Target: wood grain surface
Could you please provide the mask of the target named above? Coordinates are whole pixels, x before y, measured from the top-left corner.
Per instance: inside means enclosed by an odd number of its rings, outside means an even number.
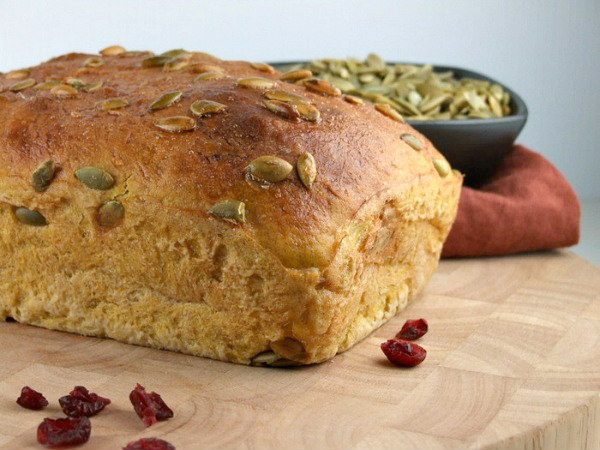
[[[41,329],[14,323],[0,323],[0,448],[15,449],[40,448],[35,437],[37,424],[45,417],[62,416],[56,399],[80,383],[114,402],[92,421],[92,436],[85,449],[117,449],[142,436],[157,436],[168,440],[179,449],[229,448],[434,449],[600,449],[600,269],[565,251],[513,257],[443,261],[424,294],[404,312],[349,351],[324,364],[296,369],[252,368]],[[379,344],[397,332],[406,318],[427,317],[431,330],[420,342],[429,352],[424,364],[413,369],[392,368],[380,351]],[[128,395],[137,381],[160,393],[175,412],[174,418],[145,429],[130,405]],[[42,391],[52,403],[44,412],[21,409],[15,401],[23,384]]]

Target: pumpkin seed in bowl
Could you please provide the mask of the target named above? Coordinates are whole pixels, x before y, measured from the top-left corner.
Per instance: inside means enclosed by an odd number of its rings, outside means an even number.
[[[303,71],[317,78],[326,80],[344,93],[375,103],[385,103],[409,120],[458,120],[503,117],[511,114],[511,96],[501,85],[485,80],[466,77],[458,78],[452,70],[435,71],[432,65],[422,65],[395,63],[387,63],[380,57],[372,52],[364,61],[353,58],[343,59],[322,59],[280,67],[291,75]],[[287,80],[285,73],[280,79]],[[295,81],[295,76],[288,79]]]

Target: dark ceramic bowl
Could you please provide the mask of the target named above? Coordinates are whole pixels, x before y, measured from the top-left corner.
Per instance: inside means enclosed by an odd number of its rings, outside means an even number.
[[[499,118],[455,120],[438,120],[424,121],[406,120],[409,124],[430,139],[437,149],[444,154],[454,168],[459,170],[466,175],[466,184],[475,185],[480,183],[488,177],[511,149],[517,137],[526,123],[528,113],[526,105],[519,95],[504,84],[482,74],[461,68],[448,66],[434,66],[434,70],[439,72],[452,71],[457,78],[470,78],[486,80],[501,85],[511,96],[511,115]],[[278,62],[270,64],[280,68],[302,62]]]

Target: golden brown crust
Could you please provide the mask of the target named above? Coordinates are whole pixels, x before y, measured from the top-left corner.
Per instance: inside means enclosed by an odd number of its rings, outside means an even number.
[[[236,87],[236,79],[253,75],[277,80],[278,75],[256,70],[247,62],[226,62],[201,54],[194,54],[188,67],[178,71],[166,72],[159,67],[145,69],[140,62],[149,55],[104,57],[105,64],[96,68],[82,68],[84,61],[92,55],[67,54],[31,69],[29,76],[39,82],[51,79],[79,78],[87,83],[102,81],[104,85],[96,91],[59,99],[48,91],[37,91],[32,88],[16,93],[5,91],[0,106],[0,148],[11,149],[0,154],[0,166],[10,170],[12,175],[27,179],[38,164],[51,157],[63,168],[54,182],[72,184],[72,190],[79,187],[72,173],[81,166],[101,166],[116,176],[120,186],[127,177],[144,186],[144,196],[150,201],[167,202],[170,207],[203,215],[212,204],[224,198],[240,199],[247,204],[247,228],[265,247],[271,249],[287,267],[325,267],[331,259],[338,225],[349,220],[363,202],[394,183],[403,184],[423,176],[437,176],[429,160],[436,152],[429,142],[423,153],[417,153],[399,138],[404,132],[415,132],[409,125],[398,123],[377,112],[371,105],[352,105],[339,98],[327,98],[309,92],[300,86],[278,81],[279,87],[307,98],[321,111],[321,123],[292,122],[275,115],[262,106],[263,95],[260,90]],[[250,186],[244,178],[245,167],[255,158],[264,155],[278,155],[293,164],[304,151],[311,151],[317,163],[319,180],[310,191],[304,188],[297,176],[266,189]],[[228,107],[224,113],[198,120],[198,129],[190,133],[170,134],[157,129],[154,124],[161,116],[188,115],[190,104],[197,99],[210,99],[224,104]],[[183,91],[183,98],[178,104],[151,113],[148,106],[162,94],[174,90]],[[219,66],[229,78],[193,82],[202,65]],[[130,106],[108,113],[95,106],[98,101],[116,97],[128,100]],[[1,80],[1,87],[8,88],[15,80]]]
[[[209,222],[215,234],[230,230],[271,255],[273,265],[281,264],[277,270],[316,270],[323,279],[315,283],[315,289],[339,293],[349,288],[347,273],[336,266],[349,226],[369,217],[377,217],[391,202],[414,223],[423,221],[425,232],[440,248],[455,214],[461,177],[454,174],[441,178],[431,160],[442,157],[428,140],[406,124],[398,122],[377,111],[371,104],[350,104],[341,97],[325,97],[306,90],[303,86],[278,80],[279,74],[256,69],[250,63],[225,61],[202,53],[193,53],[186,66],[169,72],[159,67],[142,67],[147,53],[102,56],[103,64],[96,67],[83,67],[91,55],[71,53],[32,68],[28,76],[38,82],[79,78],[85,83],[103,82],[101,87],[90,92],[80,89],[75,95],[57,95],[56,91],[29,88],[14,92],[9,89],[17,80],[0,77],[0,181],[0,202],[10,208],[22,206],[42,211],[50,226],[68,227],[77,213],[62,214],[64,204],[94,210],[105,201],[122,197],[126,200],[124,228],[134,225],[133,211],[153,213],[162,220]],[[246,178],[246,167],[254,158],[272,154],[293,164],[306,152],[313,154],[318,174],[310,190],[304,186],[295,171],[287,179],[264,188]],[[276,80],[276,88],[306,97],[320,112],[319,122],[286,119],[264,108],[263,90],[238,86],[237,80],[244,77],[260,77]],[[170,134],[156,127],[157,119],[172,116],[193,116],[188,109],[199,98],[219,102],[227,107],[222,113],[196,118],[196,130]],[[89,190],[73,175],[77,169],[92,165],[108,171],[117,181],[109,191]],[[246,222],[240,225],[227,223],[210,216],[210,206],[226,198],[245,202]],[[60,167],[48,190],[38,194],[31,186],[31,174],[39,165],[50,158]],[[337,341],[326,351],[299,358],[306,362],[320,360],[364,337],[363,331],[341,346],[343,327],[349,327],[350,315],[346,322],[340,321]],[[198,350],[158,342],[154,345],[247,363],[249,354],[224,356],[204,349]],[[182,99],[168,108],[152,111],[149,106],[165,92],[182,91]],[[318,348],[318,337],[310,346],[308,332],[299,331],[302,326],[288,322],[278,331],[303,336],[306,347]],[[129,106],[107,111],[98,106],[98,102],[113,98],[126,99]],[[405,133],[414,133],[426,146],[418,152],[400,138]],[[439,256],[439,248],[428,249],[427,272],[431,272]],[[223,78],[195,81],[199,72],[222,72]],[[67,239],[71,230],[63,229],[52,235],[59,240]],[[408,218],[398,216],[393,229],[401,229]],[[111,231],[95,230],[100,239]],[[60,328],[77,330],[74,326],[56,325]],[[406,263],[398,257],[392,265]],[[142,339],[128,339],[133,342],[148,343]],[[396,235],[403,243],[408,238]]]

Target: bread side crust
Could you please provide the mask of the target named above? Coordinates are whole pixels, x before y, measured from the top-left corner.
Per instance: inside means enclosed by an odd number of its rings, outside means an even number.
[[[60,202],[61,194],[55,194],[51,213],[54,219],[46,228],[24,227],[14,217],[14,207],[20,200],[3,198],[0,208],[0,254],[13,255],[0,263],[0,318],[13,317],[18,321],[47,328],[115,339],[121,341],[249,365],[255,355],[274,348],[284,358],[303,364],[321,362],[350,347],[404,308],[408,300],[416,296],[437,265],[442,244],[454,217],[454,210],[459,193],[457,180],[437,178],[383,192],[366,202],[340,233],[334,260],[324,269],[315,268],[299,269],[286,267],[274,253],[260,245],[245,228],[224,223],[209,216],[174,211],[125,192],[120,199],[126,206],[127,214],[123,226],[106,231],[95,224],[95,208],[79,196]],[[281,343],[291,340],[302,344],[302,353]],[[17,186],[0,185],[2,192],[20,192]]]

